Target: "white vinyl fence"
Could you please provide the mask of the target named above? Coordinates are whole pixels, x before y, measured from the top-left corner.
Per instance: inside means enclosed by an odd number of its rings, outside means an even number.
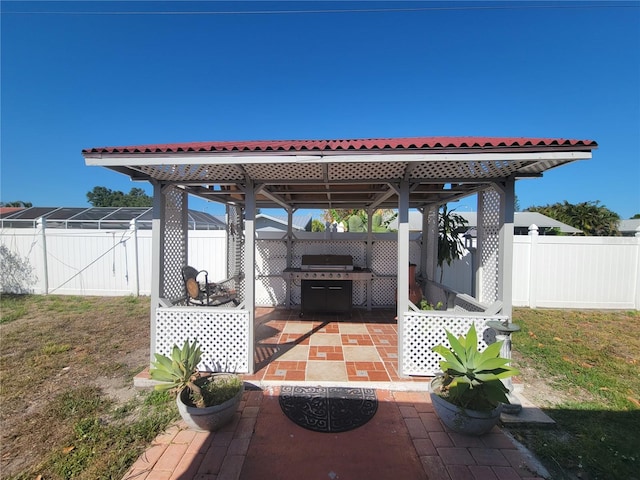
[[[30,229],[21,228],[0,230],[0,246],[12,253],[8,262],[5,256],[2,268],[3,291],[12,291],[10,279],[22,275],[20,289],[36,293],[115,296],[122,295],[150,295],[151,275],[151,230],[94,230]],[[574,237],[529,235],[514,237],[513,279],[513,306],[569,308],[640,309],[640,237]],[[196,268],[208,270],[210,280],[222,280],[226,274],[225,230],[189,230],[189,263]],[[456,291],[471,294],[473,290],[473,253],[468,251],[464,258],[444,269],[443,283]],[[256,262],[259,266],[265,262],[258,250]],[[267,292],[265,298],[280,298]]]
[[[591,237],[539,236],[535,230],[528,236],[514,235],[512,297],[513,306],[557,308],[640,309],[640,237]],[[445,267],[443,283],[457,292],[472,294],[474,279],[472,274],[473,270],[474,254],[473,250],[449,267]]]
[[[514,238],[513,305],[518,306],[562,308],[640,309],[640,237],[573,237],[528,235]]]
[[[23,281],[21,290],[41,294],[95,295],[100,296],[151,295],[151,230],[96,230],[16,228],[0,230],[0,245],[5,246],[17,257],[18,262],[4,262],[2,278],[7,278],[8,270],[19,268],[23,270],[32,269],[27,279]],[[224,279],[226,274],[226,232],[222,230],[190,230],[188,239],[189,263],[199,270],[207,270],[211,281]],[[12,291],[5,283],[3,290]]]

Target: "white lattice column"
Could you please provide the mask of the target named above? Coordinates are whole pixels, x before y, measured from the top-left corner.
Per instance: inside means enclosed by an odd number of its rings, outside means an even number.
[[[233,286],[237,292],[241,301],[244,299],[245,286],[243,265],[244,257],[244,245],[243,218],[242,209],[238,206],[233,206],[227,205],[226,209],[227,217],[227,278],[235,278]]]
[[[150,330],[150,361],[154,359],[156,340],[156,308],[166,303],[164,299],[177,299],[181,297],[184,289],[181,274],[181,269],[187,262],[187,195],[180,189],[154,182],[152,233],[152,266],[151,289]]]
[[[250,374],[254,373],[254,337],[255,293],[256,271],[255,264],[256,236],[255,227],[256,205],[256,196],[253,181],[248,181],[246,186],[245,199],[244,232],[245,231],[244,269],[245,273],[245,308],[249,313],[248,349]]]
[[[476,284],[478,288],[478,300],[488,305],[498,300],[499,248],[500,218],[500,195],[493,187],[478,193],[477,249],[478,255],[478,274]]]
[[[400,364],[405,354],[403,347],[402,337],[404,330],[404,312],[408,311],[409,298],[409,217],[408,213],[409,207],[409,186],[408,182],[402,181],[399,189],[398,216],[397,253],[397,307],[398,337],[398,356]]]
[[[502,313],[510,317],[512,313],[512,282],[514,230],[515,185],[515,180],[511,178],[500,184],[497,189],[500,191],[499,242],[498,285],[498,299],[502,301]]]
[[[163,275],[162,296],[174,301],[186,295],[182,275],[182,268],[187,264],[188,258],[188,196],[183,190],[172,186],[165,186],[162,190],[163,201],[165,206],[164,211],[164,224],[163,241],[164,245],[163,258]]]

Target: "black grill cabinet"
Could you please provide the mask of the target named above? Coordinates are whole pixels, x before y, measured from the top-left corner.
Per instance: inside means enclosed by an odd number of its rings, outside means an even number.
[[[351,316],[352,302],[352,280],[302,280],[301,295],[301,315],[308,313],[347,313]]]

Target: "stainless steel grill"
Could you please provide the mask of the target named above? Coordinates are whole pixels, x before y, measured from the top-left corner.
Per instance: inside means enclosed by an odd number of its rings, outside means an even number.
[[[348,255],[303,255],[301,259],[301,267],[297,269],[287,269],[282,273],[285,279],[301,280],[301,316],[310,312],[333,313],[351,313],[352,305],[352,280],[368,280],[372,278],[371,270],[354,267],[352,257]]]
[[[301,270],[306,271],[353,271],[353,260],[351,256],[347,255],[303,255],[301,262]]]
[[[368,269],[361,268],[353,266],[353,258],[349,255],[303,255],[301,259],[301,266],[299,269],[293,268],[284,270],[283,275],[285,279],[303,280],[312,279],[355,280],[368,280],[372,278],[372,272]]]

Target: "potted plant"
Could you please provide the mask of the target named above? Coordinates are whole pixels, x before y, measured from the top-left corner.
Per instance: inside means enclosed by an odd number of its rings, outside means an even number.
[[[190,428],[203,431],[214,431],[226,424],[231,420],[241,400],[244,389],[243,380],[235,373],[215,373],[202,376],[197,367],[201,359],[201,350],[196,339],[191,345],[186,339],[181,349],[175,344],[170,357],[156,353],[154,362],[150,369],[150,375],[152,379],[162,382],[154,387],[158,390],[172,390],[176,395],[176,402],[182,418]]]
[[[457,432],[472,435],[481,435],[491,430],[498,421],[503,404],[509,403],[507,396],[508,390],[501,380],[518,374],[518,370],[508,365],[510,360],[499,356],[503,342],[495,342],[482,351],[478,350],[476,329],[473,323],[466,335],[456,338],[451,332],[446,331],[450,347],[439,345],[431,350],[443,357],[440,365],[443,375],[435,378],[431,383],[431,398],[434,409],[445,425]]]
[[[418,305],[421,311],[422,310],[444,310],[444,307],[442,302],[440,301],[439,300],[435,306],[431,303],[425,298],[423,297],[420,301]]]
[[[440,278],[439,283],[443,284],[444,263],[450,266],[453,261],[463,257],[465,250],[464,243],[458,234],[468,223],[466,219],[452,210],[448,210],[445,203],[438,217],[438,234],[437,257],[437,264],[440,269]]]

